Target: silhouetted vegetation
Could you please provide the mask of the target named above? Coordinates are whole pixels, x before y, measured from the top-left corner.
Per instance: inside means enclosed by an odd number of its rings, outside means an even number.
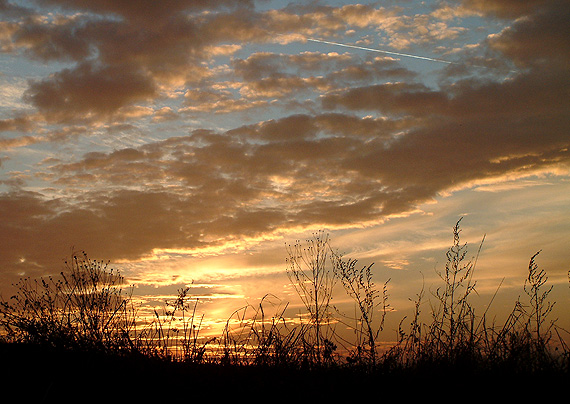
[[[468,259],[467,245],[460,240],[460,219],[453,228],[453,242],[447,253],[447,263],[439,276],[442,282],[429,301],[428,321],[423,321],[422,312],[426,298],[423,288],[416,296],[413,316],[401,320],[396,341],[386,349],[378,342],[384,327],[386,314],[390,311],[387,280],[379,290],[372,280],[372,264],[359,268],[356,260],[346,259],[332,248],[326,235],[319,233],[306,242],[287,247],[287,273],[306,310],[297,320],[285,317],[287,306],[271,295],[264,296],[258,305],[241,307],[230,316],[221,336],[201,337],[203,316],[197,313],[198,299],[190,294],[190,288],[179,289],[177,298],[166,302],[162,314],[155,310],[153,319],[140,319],[129,288],[124,290],[124,279],[102,262],[91,260],[84,254],[73,255],[58,279],[20,279],[15,296],[0,302],[1,347],[5,365],[17,363],[20,371],[26,373],[26,363],[35,363],[35,372],[46,371],[42,393],[54,395],[61,385],[48,380],[55,372],[75,372],[89,364],[90,369],[122,372],[131,380],[143,381],[153,377],[174,385],[190,375],[197,389],[206,379],[213,381],[231,376],[235,388],[240,383],[262,382],[264,389],[290,388],[290,383],[301,383],[301,376],[311,378],[311,389],[335,388],[335,383],[391,382],[401,380],[431,383],[436,376],[460,382],[477,377],[519,379],[541,376],[568,378],[570,354],[560,329],[550,317],[554,304],[548,299],[552,287],[547,285],[548,276],[537,264],[538,251],[530,260],[522,295],[503,324],[489,323],[488,308],[480,315],[470,301],[476,290],[474,272],[483,241],[474,258]],[[337,281],[355,303],[357,318],[346,316],[330,303]],[[338,327],[350,328],[355,339],[350,341],[338,331]],[[72,376],[75,383],[86,382],[85,369]]]

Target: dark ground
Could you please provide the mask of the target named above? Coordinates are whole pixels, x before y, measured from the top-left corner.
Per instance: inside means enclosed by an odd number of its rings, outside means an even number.
[[[391,402],[433,399],[441,402],[462,401],[527,401],[532,398],[566,400],[570,391],[570,379],[568,374],[536,374],[528,375],[505,372],[482,373],[467,369],[426,369],[387,374],[378,373],[370,374],[343,368],[308,370],[252,366],[195,365],[167,362],[142,356],[122,357],[83,352],[73,352],[16,344],[0,344],[0,362],[2,395],[6,398],[15,397],[18,402],[42,403],[87,402],[136,402],[151,403],[160,400],[174,403],[199,401],[228,402],[243,401],[288,403],[357,401],[368,402]]]

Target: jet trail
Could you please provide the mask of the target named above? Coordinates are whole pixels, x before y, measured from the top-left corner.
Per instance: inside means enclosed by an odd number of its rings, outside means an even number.
[[[378,49],[363,47],[361,46],[351,45],[335,42],[328,41],[309,38],[305,39],[309,41],[327,44],[340,46],[357,49],[387,54],[424,60],[448,64],[457,64],[453,62],[440,59],[433,58],[415,55],[395,52],[387,51]]]

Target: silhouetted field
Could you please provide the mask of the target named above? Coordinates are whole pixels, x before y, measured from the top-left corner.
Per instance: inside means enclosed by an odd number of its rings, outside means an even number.
[[[477,258],[467,259],[467,245],[460,242],[458,221],[453,230],[454,242],[447,252],[447,264],[440,274],[441,286],[437,289],[428,322],[422,321],[419,314],[423,303],[423,290],[417,295],[415,315],[400,326],[397,342],[387,349],[380,349],[379,338],[387,308],[387,282],[379,290],[372,281],[371,266],[359,268],[355,260],[347,260],[332,251],[325,236],[321,232],[304,244],[298,243],[288,249],[287,272],[307,311],[306,322],[289,325],[283,316],[266,316],[262,301],[252,314],[228,325],[218,338],[206,338],[200,335],[201,320],[196,314],[197,301],[186,288],[151,321],[143,322],[138,318],[131,297],[122,290],[122,278],[101,262],[89,260],[85,254],[72,257],[61,277],[36,280],[22,279],[17,286],[17,294],[0,305],[1,346],[4,392],[15,391],[17,397],[36,402],[71,401],[86,399],[125,400],[190,399],[234,399],[282,401],[320,399],[358,399],[378,401],[388,399],[465,399],[514,398],[545,397],[556,392],[568,392],[570,355],[560,328],[549,317],[553,307],[547,275],[536,263],[537,254],[531,257],[523,289],[525,298],[515,302],[511,313],[503,324],[487,324],[485,314],[479,315],[470,303],[470,295],[476,290],[473,275]],[[331,324],[343,320],[330,307],[333,287],[338,282],[352,299],[360,316],[353,331],[356,339],[349,341],[336,334]]]
[[[424,400],[432,397],[444,400],[514,400],[536,398],[541,399],[567,397],[570,378],[567,371],[556,369],[529,372],[512,369],[481,369],[479,365],[427,365],[387,372],[379,368],[371,371],[342,367],[308,369],[281,367],[181,363],[140,355],[118,356],[110,354],[64,350],[35,345],[11,343],[0,343],[3,374],[1,384],[6,398],[14,391],[19,400],[26,402],[80,402],[86,400],[104,400],[108,402],[172,400],[186,399],[191,401],[200,400],[269,400],[275,402],[308,401],[312,399],[340,401],[338,400]]]

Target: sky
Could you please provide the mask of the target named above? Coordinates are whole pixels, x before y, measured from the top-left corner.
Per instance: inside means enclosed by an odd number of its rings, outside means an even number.
[[[108,260],[122,272],[140,300],[155,305],[188,284],[204,302],[203,310],[212,321],[224,321],[232,311],[270,294],[280,302],[296,301],[286,276],[287,246],[323,230],[334,249],[364,265],[373,263],[375,283],[389,282],[391,318],[397,324],[423,286],[432,292],[452,240],[452,228],[461,217],[462,238],[473,256],[484,239],[475,274],[479,302],[484,308],[500,286],[494,309],[508,311],[522,294],[530,256],[541,250],[536,262],[547,272],[559,320],[569,324],[570,214],[570,6],[562,0],[363,1],[177,0],[0,0],[0,291],[7,296],[13,283],[23,276],[36,277],[59,273],[72,250],[84,250],[93,259]],[[393,324],[386,338],[395,338]]]

